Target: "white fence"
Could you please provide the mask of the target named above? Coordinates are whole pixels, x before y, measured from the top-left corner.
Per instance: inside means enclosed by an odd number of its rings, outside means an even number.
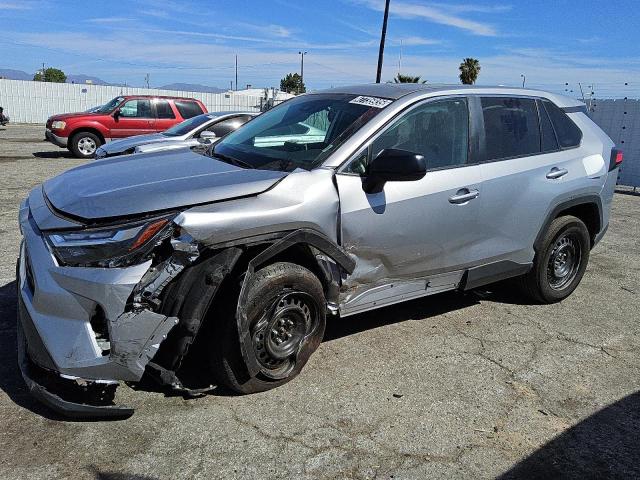
[[[160,95],[189,97],[201,100],[210,112],[221,111],[259,111],[263,97],[230,92],[218,94],[209,93],[126,87],[41,82],[0,79],[0,106],[4,107],[4,113],[10,117],[12,123],[45,123],[48,117],[54,114],[77,112],[81,112],[93,107],[104,104],[113,98],[122,95]]]

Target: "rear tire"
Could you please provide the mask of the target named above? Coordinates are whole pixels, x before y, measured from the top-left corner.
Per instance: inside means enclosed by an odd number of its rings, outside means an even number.
[[[235,302],[227,302],[230,308],[217,322],[212,329],[211,338],[214,347],[211,362],[217,382],[241,394],[261,392],[282,385],[297,376],[323,339],[325,327],[326,302],[321,282],[311,271],[299,265],[286,262],[278,262],[258,270],[249,281],[245,307],[248,322],[251,344],[246,346],[254,351],[261,370],[252,378],[248,373],[248,369],[240,348],[238,328],[235,316]]]
[[[93,158],[98,147],[102,145],[102,142],[98,136],[90,132],[78,132],[71,137],[69,145],[70,151],[78,158]]]
[[[573,216],[563,216],[553,220],[543,238],[540,249],[535,256],[532,269],[526,274],[520,278],[521,288],[529,297],[541,303],[552,303],[560,301],[569,296],[576,288],[582,279],[588,263],[590,248],[590,237],[588,229],[581,220]]]

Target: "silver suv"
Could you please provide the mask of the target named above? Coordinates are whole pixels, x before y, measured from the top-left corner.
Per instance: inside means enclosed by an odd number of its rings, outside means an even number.
[[[186,150],[112,158],[72,169],[34,189],[19,211],[23,240],[17,273],[19,293],[19,349],[23,376],[33,394],[62,414],[80,416],[127,416],[133,410],[111,403],[117,381],[139,382],[144,375],[185,394],[200,393],[211,383],[245,394],[280,386],[297,375],[323,339],[326,315],[345,317],[403,301],[451,290],[467,290],[514,276],[535,302],[551,303],[564,299],[578,286],[586,267],[591,249],[605,233],[622,152],[586,115],[583,103],[547,92],[521,89],[383,84],[340,88],[296,97],[250,121],[203,155]],[[194,382],[194,370],[205,378]]]

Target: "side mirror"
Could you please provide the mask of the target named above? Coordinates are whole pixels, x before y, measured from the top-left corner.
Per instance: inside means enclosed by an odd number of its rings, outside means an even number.
[[[385,149],[378,154],[371,162],[368,168],[367,174],[363,181],[363,187],[366,193],[378,193],[383,190],[384,184],[388,181],[414,181],[422,179],[426,174],[426,162],[424,156],[416,153],[398,149]]]
[[[218,138],[215,133],[207,130],[205,130],[200,133],[199,138],[201,140],[205,143],[211,143],[217,139]]]
[[[113,113],[113,118],[116,120],[118,120],[121,115],[121,113],[119,109],[116,109]]]

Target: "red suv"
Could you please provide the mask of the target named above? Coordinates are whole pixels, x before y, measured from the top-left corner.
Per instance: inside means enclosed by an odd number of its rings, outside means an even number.
[[[99,108],[90,112],[55,115],[47,119],[45,136],[47,140],[62,148],[68,148],[76,157],[83,158],[93,157],[97,148],[106,142],[115,139],[164,131],[170,127],[187,119],[207,112],[206,107],[198,100],[190,98],[134,95],[117,97]]]

